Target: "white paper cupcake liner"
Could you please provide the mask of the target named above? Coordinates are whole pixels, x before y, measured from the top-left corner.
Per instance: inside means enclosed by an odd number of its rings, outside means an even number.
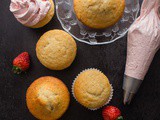
[[[71,89],[72,93],[73,96],[76,101],[80,104],[76,98],[74,92],[74,85],[77,78],[80,74],[88,70],[97,70],[102,73],[105,74],[103,72],[95,68],[90,68],[86,69],[80,72],[73,81]],[[113,92],[114,90],[112,84],[110,84],[111,88],[111,92],[110,96],[108,100],[105,104],[98,108],[93,109],[89,108],[87,108],[85,105],[84,107],[88,109],[94,111],[99,109],[108,104],[109,104],[109,103],[111,100],[113,96]],[[82,103],[81,105],[83,106]]]

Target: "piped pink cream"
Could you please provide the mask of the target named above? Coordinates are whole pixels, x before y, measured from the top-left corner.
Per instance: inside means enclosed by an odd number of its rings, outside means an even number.
[[[130,29],[128,34],[127,59],[126,65],[125,72],[126,75],[136,79],[143,80],[146,74],[153,59],[155,54],[160,47],[160,0],[144,0],[142,6],[140,16],[133,24]]]
[[[49,10],[51,6],[51,2],[50,4],[49,0],[11,0],[10,9],[10,10],[14,15],[18,21],[24,25],[29,26],[33,26],[37,24],[39,22],[45,17]]]

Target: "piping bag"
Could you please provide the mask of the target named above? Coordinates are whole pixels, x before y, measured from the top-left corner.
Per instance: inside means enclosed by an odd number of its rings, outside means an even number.
[[[145,76],[154,57],[154,56],[159,49],[160,47],[160,0],[144,0],[142,4],[140,15],[132,25],[128,32],[127,51],[127,58],[124,77],[123,83],[124,97],[124,104],[130,104],[131,100],[138,90]]]

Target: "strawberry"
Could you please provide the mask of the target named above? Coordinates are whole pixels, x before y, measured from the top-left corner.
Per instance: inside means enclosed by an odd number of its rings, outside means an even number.
[[[104,120],[123,120],[123,117],[121,115],[121,111],[117,108],[113,106],[108,106],[104,108],[102,112],[102,113]]]
[[[19,74],[22,72],[26,71],[29,67],[30,65],[30,58],[28,52],[24,52],[22,53],[16,57],[13,61],[13,69],[12,69],[14,73]]]

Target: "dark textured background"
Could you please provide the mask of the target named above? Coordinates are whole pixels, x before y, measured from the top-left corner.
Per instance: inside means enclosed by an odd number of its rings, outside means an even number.
[[[114,96],[110,104],[118,107],[121,109],[125,119],[128,120],[160,120],[160,56],[160,52],[157,53],[152,63],[148,73],[140,89],[135,98],[129,106],[124,106],[122,102],[123,96],[122,85],[126,56],[126,37],[113,43],[108,45],[98,46],[90,46],[83,43],[77,42],[78,47],[78,51],[77,56],[73,64],[68,69],[61,71],[52,71],[42,66],[36,57],[35,48],[36,43],[40,36],[45,32],[49,30],[57,28],[62,29],[59,22],[55,16],[49,24],[44,27],[40,29],[32,29],[22,26],[13,16],[9,9],[10,0],[0,0],[0,120],[33,120],[35,119],[29,112],[26,106],[25,95],[27,89],[32,82],[36,79],[42,76],[46,76],[51,75],[60,78],[68,87],[71,92],[71,85],[73,80],[78,73],[86,68],[97,68],[104,72],[108,77],[113,85],[114,89]],[[86,109],[76,102],[71,94],[71,100],[70,107],[61,119],[62,120],[102,120],[101,109],[93,112]],[[28,51],[31,56],[31,67],[27,73],[19,75],[14,75],[11,70],[12,68],[12,61],[17,55],[24,51]]]

